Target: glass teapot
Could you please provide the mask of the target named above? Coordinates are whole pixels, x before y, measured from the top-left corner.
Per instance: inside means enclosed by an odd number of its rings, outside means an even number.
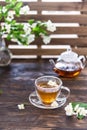
[[[83,68],[84,68],[86,63],[86,59],[83,55],[79,56],[78,55],[78,54],[74,52],[70,49],[60,54],[57,59],[56,64],[53,59],[50,59],[50,64],[51,62],[54,66],[53,70],[59,75],[65,77],[74,77],[78,75],[79,75],[79,74]]]

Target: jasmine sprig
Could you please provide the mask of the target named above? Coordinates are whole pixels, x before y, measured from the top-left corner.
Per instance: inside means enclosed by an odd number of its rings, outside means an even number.
[[[68,104],[65,108],[66,114],[67,116],[71,116],[76,115],[78,119],[83,119],[86,115],[87,117],[87,103],[77,102],[72,102]]]
[[[56,26],[50,21],[52,20],[44,21],[39,21],[30,19],[24,23],[18,23],[17,21],[17,17],[20,17],[22,15],[28,15],[30,11],[30,7],[27,5],[24,6],[23,4],[24,3],[19,0],[5,0],[5,6],[0,5],[0,37],[4,38],[8,40],[10,40],[14,42],[18,42],[16,43],[24,45],[28,45],[33,42],[34,42],[37,37],[41,37],[42,41],[46,44],[50,43],[51,39],[50,34],[50,32],[54,32],[56,30]]]

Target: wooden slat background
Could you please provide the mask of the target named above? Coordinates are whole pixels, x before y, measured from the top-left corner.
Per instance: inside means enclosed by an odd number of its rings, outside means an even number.
[[[23,15],[19,18],[17,18],[17,21],[20,22],[25,22],[29,19],[35,18],[33,19],[39,20],[46,21],[50,19],[53,23],[57,25],[57,30],[51,35],[56,37],[54,38],[53,36],[49,45],[46,46],[48,47],[44,49],[42,47],[44,44],[40,38],[36,39],[35,42],[31,43],[31,45],[35,45],[38,47],[33,49],[30,48],[29,50],[29,47],[25,49],[23,48],[19,50],[17,47],[18,45],[17,43],[13,43],[9,41],[6,41],[8,46],[9,45],[16,45],[16,47],[11,48],[11,46],[9,48],[11,49],[13,56],[16,55],[35,55],[40,56],[45,55],[53,55],[55,56],[59,54],[65,50],[66,50],[67,47],[72,47],[73,51],[75,51],[79,54],[87,55],[87,1],[85,0],[84,0],[81,2],[48,2],[43,2],[40,0],[35,1],[31,2],[26,2],[26,0],[25,0],[24,5],[29,5],[31,11],[37,11],[37,14],[30,14],[26,16],[23,16]],[[50,12],[50,14],[43,14],[43,10],[44,11]],[[67,13],[68,14],[60,14],[59,15],[60,11]],[[77,14],[70,14],[70,12],[74,12],[73,11],[77,12]],[[59,45],[59,47],[54,49],[52,47],[57,46],[55,45]],[[74,35],[77,37],[68,37],[69,34],[70,35],[72,36]],[[5,4],[4,2],[0,2],[0,4],[4,5]],[[59,26],[60,23],[64,25],[63,26]],[[63,48],[60,48],[60,45],[63,45]],[[50,50],[49,47],[51,44],[52,46]],[[51,13],[55,11],[57,12],[53,14]],[[77,26],[74,26],[74,24],[77,24]],[[67,24],[70,26],[65,26]],[[63,36],[67,36],[67,37],[63,37]],[[60,36],[63,35],[62,37]]]

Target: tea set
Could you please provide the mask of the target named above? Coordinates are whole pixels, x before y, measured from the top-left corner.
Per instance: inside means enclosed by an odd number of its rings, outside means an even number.
[[[67,87],[63,86],[63,83],[60,77],[70,78],[74,78],[78,76],[83,69],[84,69],[86,64],[86,60],[85,56],[81,55],[80,56],[76,53],[74,52],[70,49],[60,54],[57,59],[55,63],[53,59],[51,59],[48,61],[52,64],[53,68],[52,68],[55,73],[57,73],[58,77],[54,76],[42,76],[36,79],[35,80],[35,91],[30,94],[29,96],[29,100],[31,104],[39,108],[46,109],[53,109],[58,108],[62,106],[66,103],[66,101],[70,94],[70,89]]]

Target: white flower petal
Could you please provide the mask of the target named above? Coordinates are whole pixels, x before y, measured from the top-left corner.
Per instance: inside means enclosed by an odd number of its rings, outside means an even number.
[[[55,101],[50,105],[53,107],[58,107],[58,103]]]
[[[87,112],[86,114],[86,109],[82,107],[81,108],[80,106],[76,112],[78,116],[78,114],[81,115],[86,116]]]
[[[43,37],[43,42],[46,44],[50,43],[51,39],[49,36],[44,36],[43,34],[42,39]]]
[[[32,28],[35,28],[37,24],[38,23],[33,23],[32,26]]]
[[[58,83],[57,85],[56,81],[49,80],[47,84],[53,87],[54,86],[58,86]]]
[[[24,104],[18,104],[17,107],[18,105],[18,109],[23,110],[21,109],[25,109]]]
[[[65,107],[66,115],[68,116],[72,116],[74,113],[73,108],[71,103],[70,103]]]
[[[26,23],[26,25],[25,23],[23,28],[26,35],[30,34],[31,32],[30,24]]]
[[[56,26],[50,21],[52,20],[48,20],[47,24],[46,22],[47,28],[47,30],[53,32],[56,30]]]
[[[20,14],[29,14],[30,9],[29,6],[25,5],[27,6],[23,6],[20,10]]]
[[[27,44],[29,44],[35,40],[35,36],[36,35],[32,34],[28,36],[28,39]]]
[[[6,13],[7,9],[5,6],[2,8],[2,12],[5,13]]]

